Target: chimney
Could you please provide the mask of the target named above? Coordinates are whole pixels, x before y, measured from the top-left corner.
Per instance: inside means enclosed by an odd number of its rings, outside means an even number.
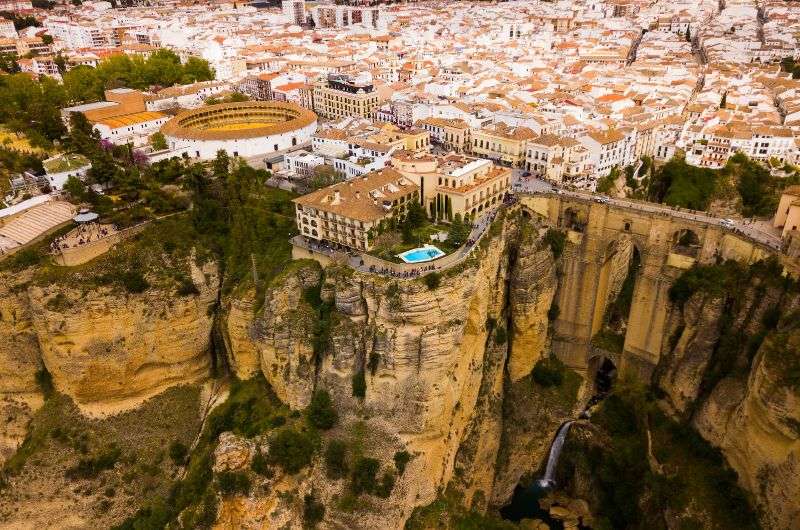
[[[355,196],[356,200],[360,200],[360,191],[356,191],[355,194]]]
[[[334,199],[332,203],[333,204],[339,204],[341,200],[341,196],[339,190],[335,190],[334,193]]]

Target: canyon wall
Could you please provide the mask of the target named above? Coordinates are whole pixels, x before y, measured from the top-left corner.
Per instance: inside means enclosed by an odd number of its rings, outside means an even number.
[[[541,241],[546,228],[536,221],[524,221],[518,211],[494,222],[493,234],[482,242],[476,256],[460,268],[444,274],[439,287],[429,288],[423,280],[392,280],[335,266],[322,270],[316,262],[297,262],[268,288],[262,308],[253,318],[247,299],[230,301],[226,328],[233,366],[244,374],[257,363],[279,397],[295,409],[307,405],[314,389],[327,389],[336,403],[344,433],[356,428],[369,432],[366,453],[389,465],[394,452],[404,450],[414,455],[389,500],[374,500],[381,508],[356,518],[332,510],[332,523],[357,528],[400,528],[415,507],[431,503],[446,486],[456,486],[464,495],[464,502],[484,510],[489,502],[503,503],[523,473],[537,466],[546,449],[552,432],[565,415],[571,414],[574,399],[539,421],[543,430],[525,429],[526,450],[505,455],[504,462],[497,464],[505,429],[503,402],[511,387],[506,367],[520,381],[546,352],[548,340],[548,313],[556,287],[555,264],[551,250]],[[297,488],[308,491],[312,486],[329,508],[342,493],[342,485],[326,479],[317,465]],[[353,383],[362,373],[367,387],[364,398],[354,396]],[[316,343],[321,332],[326,333],[323,344]]]
[[[656,369],[655,382],[663,395],[662,404],[676,417],[690,422],[704,438],[720,449],[731,466],[738,474],[740,484],[752,494],[761,513],[764,527],[777,529],[800,528],[800,415],[800,386],[798,378],[800,335],[795,322],[800,296],[780,278],[756,274],[737,283],[738,291],[697,291],[681,305],[676,303],[671,307],[662,361]]]
[[[129,294],[109,286],[81,289],[31,281],[33,270],[3,275],[0,281],[0,392],[1,413],[7,417],[0,454],[6,455],[20,443],[25,434],[24,425],[42,401],[42,385],[51,385],[57,390],[71,397],[83,412],[90,415],[103,415],[130,410],[169,387],[206,379],[209,374],[209,335],[218,288],[218,275],[213,263],[200,268],[191,263],[190,271],[197,294],[181,297],[171,289],[150,288],[140,294]]]

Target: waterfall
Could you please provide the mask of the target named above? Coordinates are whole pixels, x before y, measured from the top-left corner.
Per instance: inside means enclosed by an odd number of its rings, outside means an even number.
[[[554,477],[560,454],[568,432],[574,420],[570,420],[565,422],[561,425],[551,446],[545,471],[544,477],[538,481],[539,486],[544,488],[553,486],[555,484]]]

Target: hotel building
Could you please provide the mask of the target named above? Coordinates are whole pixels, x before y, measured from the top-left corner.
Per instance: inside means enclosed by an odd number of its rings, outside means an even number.
[[[394,219],[400,220],[404,217],[407,205],[419,199],[419,187],[410,179],[390,168],[321,189],[293,200],[296,207],[296,220],[299,231],[306,238],[336,244],[363,251],[370,250],[379,224]]]

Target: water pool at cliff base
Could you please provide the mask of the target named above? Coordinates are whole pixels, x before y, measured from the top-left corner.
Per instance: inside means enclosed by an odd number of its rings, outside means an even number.
[[[425,246],[409,250],[398,255],[398,257],[406,263],[420,263],[434,260],[445,255],[443,251],[436,247],[431,245],[425,245]]]

